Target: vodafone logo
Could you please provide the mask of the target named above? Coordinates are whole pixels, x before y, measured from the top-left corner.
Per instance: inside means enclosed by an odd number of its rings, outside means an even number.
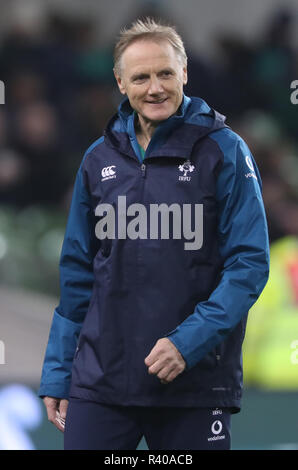
[[[226,436],[225,434],[219,434],[221,433],[223,429],[223,425],[221,421],[219,420],[215,420],[217,421],[214,421],[211,427],[211,430],[214,436],[207,438],[208,443],[209,442],[221,440],[223,440],[227,437]]]
[[[248,168],[252,171],[246,174],[245,175],[246,178],[253,178],[257,180],[257,176],[256,176],[252,160],[250,156],[246,156],[245,159],[246,163],[248,167]]]
[[[116,171],[114,170],[116,167],[115,165],[111,165],[111,166],[104,167],[101,172],[102,180],[100,181],[104,181],[110,179],[116,178]]]
[[[252,161],[252,159],[248,156],[245,157],[245,158],[247,166],[248,166],[250,170],[254,172],[254,167]]]
[[[222,430],[223,426],[221,422],[221,421],[218,420],[216,421],[212,424],[211,429],[212,433],[216,435],[220,434],[220,433]]]

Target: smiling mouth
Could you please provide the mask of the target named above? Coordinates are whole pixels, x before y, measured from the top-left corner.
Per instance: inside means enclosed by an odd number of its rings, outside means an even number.
[[[146,101],[146,103],[151,104],[157,105],[162,104],[168,99],[166,97],[165,99],[156,101]]]

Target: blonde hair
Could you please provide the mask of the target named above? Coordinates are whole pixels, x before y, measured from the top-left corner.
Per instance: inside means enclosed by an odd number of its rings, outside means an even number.
[[[182,39],[173,26],[168,25],[157,22],[153,19],[148,17],[143,20],[139,19],[134,22],[129,29],[125,28],[120,31],[119,37],[114,49],[114,70],[117,75],[121,76],[121,59],[124,52],[129,45],[138,40],[147,39],[156,41],[159,40],[165,40],[170,43],[178,55],[182,62],[183,66],[187,66],[187,57]]]

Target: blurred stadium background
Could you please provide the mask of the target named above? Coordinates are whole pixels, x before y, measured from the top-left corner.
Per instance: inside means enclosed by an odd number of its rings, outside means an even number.
[[[43,404],[36,394],[53,311],[59,295],[58,261],[75,174],[85,150],[101,134],[107,120],[117,108],[120,98],[112,73],[112,51],[115,38],[120,28],[137,17],[148,15],[172,21],[184,38],[189,58],[189,82],[185,90],[186,94],[200,96],[228,118],[227,123],[247,141],[259,166],[263,181],[263,193],[269,225],[271,249],[271,276],[263,294],[251,312],[244,347],[245,388],[242,412],[233,418],[232,449],[298,449],[298,117],[298,106],[291,102],[291,82],[298,79],[297,55],[298,47],[298,6],[296,1],[252,0],[207,0],[150,0],[0,0],[0,79],[5,85],[5,104],[0,105],[0,441],[0,449],[63,449],[62,434],[47,421]],[[143,441],[139,448],[147,448]]]

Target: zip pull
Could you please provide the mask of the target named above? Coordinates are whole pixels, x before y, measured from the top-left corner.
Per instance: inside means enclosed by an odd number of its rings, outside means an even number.
[[[141,165],[142,177],[145,177],[146,175],[146,166],[143,162]]]

